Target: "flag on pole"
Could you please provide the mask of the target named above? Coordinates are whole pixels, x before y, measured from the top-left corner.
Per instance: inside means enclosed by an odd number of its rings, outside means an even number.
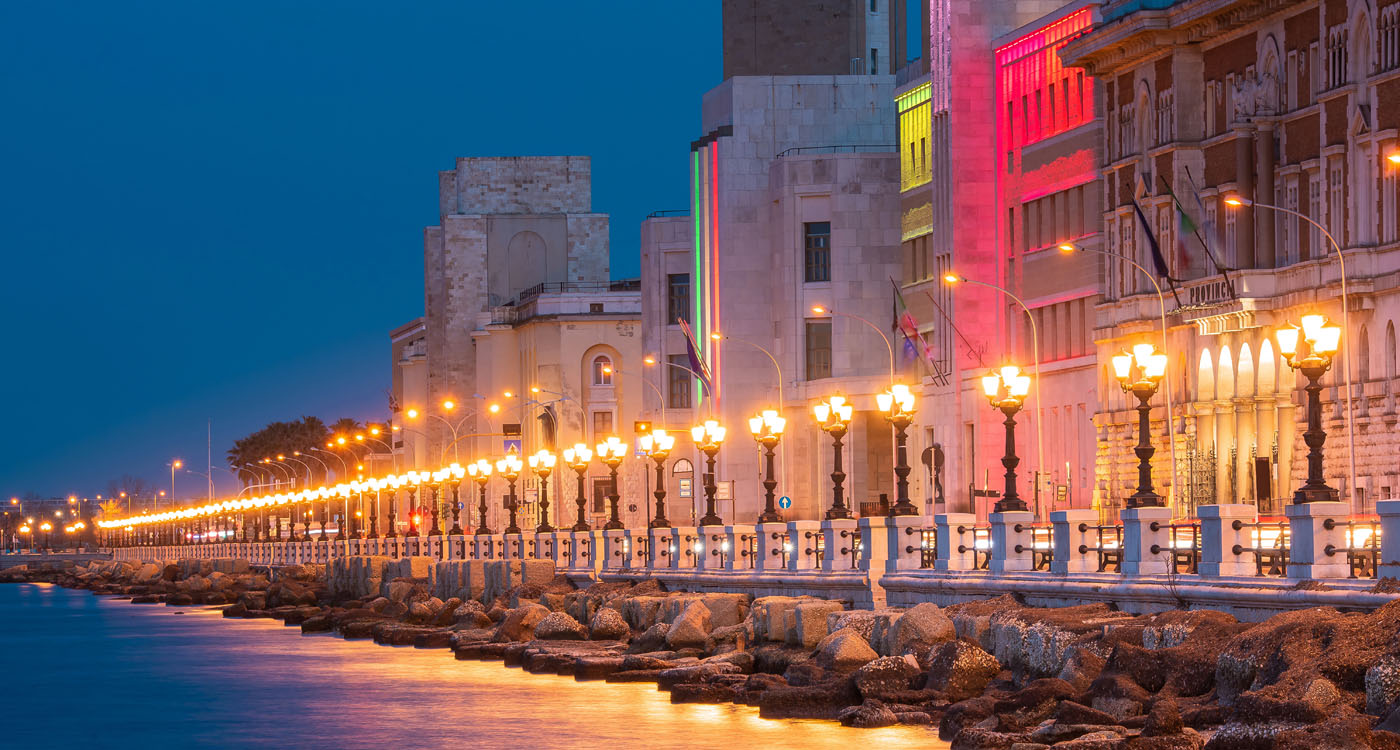
[[[1155,270],[1159,277],[1170,279],[1170,270],[1163,255],[1152,227],[1136,198],[1132,198],[1131,201],[1137,217],[1142,226],[1151,254]]]
[[[700,348],[688,323],[684,318],[679,318],[678,322],[686,342],[690,369],[694,371],[699,377],[707,395],[713,394],[713,378],[710,368],[700,352]]]
[[[1162,176],[1162,183],[1176,210],[1178,223],[1177,242],[1176,254],[1179,268],[1183,270],[1189,269],[1194,259],[1189,248],[1189,238],[1194,235],[1198,235],[1199,227],[1187,212],[1179,199],[1164,176]]]
[[[934,353],[923,335],[919,330],[917,321],[910,312],[896,282],[891,278],[894,295],[894,327],[904,336],[902,351],[908,358],[915,359],[924,363],[932,369]]]

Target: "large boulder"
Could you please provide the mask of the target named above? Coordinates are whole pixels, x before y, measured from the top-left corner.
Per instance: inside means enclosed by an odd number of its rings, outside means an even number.
[[[842,602],[829,600],[803,601],[794,608],[791,623],[785,639],[788,645],[812,648],[829,633],[828,625],[831,615],[844,611],[845,607]]]
[[[874,659],[857,669],[853,677],[855,686],[862,697],[868,700],[888,697],[892,694],[909,690],[914,680],[922,671],[917,662],[912,656],[887,656]]]
[[[896,656],[912,654],[927,664],[929,650],[933,646],[956,639],[956,630],[952,621],[936,604],[922,603],[907,611],[892,624],[882,650],[883,655]]]
[[[880,701],[875,699],[868,699],[859,706],[850,706],[840,711],[837,718],[843,725],[861,728],[875,728],[889,726],[899,723],[899,719],[892,710]]]
[[[852,671],[879,657],[860,633],[852,629],[843,629],[830,634],[817,644],[813,660],[819,666],[827,670]]]
[[[671,626],[665,623],[657,623],[634,638],[628,648],[628,654],[642,654],[660,651],[665,647],[667,636]]]
[[[605,607],[598,610],[591,620],[589,628],[589,637],[595,640],[620,640],[626,638],[631,632],[629,627],[619,611],[611,607]]]
[[[1387,655],[1366,671],[1364,679],[1367,713],[1378,716],[1383,716],[1400,701],[1400,659]]]
[[[943,691],[950,701],[957,702],[981,695],[990,681],[1001,671],[1001,666],[995,657],[967,640],[955,640],[940,645],[932,649],[926,687]]]
[[[534,637],[541,640],[585,640],[588,634],[587,628],[563,611],[555,611],[549,613],[534,626]]]
[[[491,641],[498,643],[516,641],[527,641],[533,639],[535,626],[551,613],[547,608],[535,603],[529,603],[508,611],[492,635]]]
[[[694,601],[671,623],[666,636],[666,643],[671,649],[692,648],[704,648],[712,628],[712,616],[708,607],[702,601]]]
[[[816,600],[812,597],[769,596],[755,599],[752,605],[751,612],[756,641],[768,641],[785,642],[795,614],[796,607],[801,603]]]

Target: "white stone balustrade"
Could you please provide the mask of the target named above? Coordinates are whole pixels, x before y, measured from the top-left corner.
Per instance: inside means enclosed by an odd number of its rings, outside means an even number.
[[[756,529],[758,537],[756,541],[757,558],[755,567],[760,570],[767,571],[776,571],[785,569],[789,545],[787,539],[787,527],[785,523],[774,522],[757,524]]]
[[[1173,513],[1172,508],[1148,506],[1136,508],[1126,508],[1121,513],[1123,528],[1123,555],[1120,572],[1125,575],[1164,575],[1172,563],[1170,526]]]
[[[1053,558],[1050,572],[1060,574],[1096,573],[1097,567],[1095,557],[1088,548],[1096,545],[1097,538],[1092,529],[1098,522],[1098,513],[1090,508],[1052,511]]]
[[[860,538],[857,521],[853,519],[834,519],[821,522],[821,529],[824,536],[824,548],[822,557],[821,568],[824,572],[834,572],[845,571],[857,568],[859,564],[859,546],[857,542]]]
[[[727,541],[724,526],[718,525],[698,527],[697,532],[696,556],[697,568],[705,570],[724,570]]]
[[[1285,509],[1290,531],[1290,548],[1288,574],[1290,578],[1313,579],[1347,578],[1351,573],[1347,553],[1346,522],[1349,516],[1348,505],[1342,502],[1318,502],[1301,504],[1289,504]]]
[[[725,569],[731,571],[747,571],[756,565],[755,553],[751,548],[750,541],[754,539],[758,529],[753,525],[735,524],[724,527],[727,547],[725,554]]]
[[[1252,575],[1257,571],[1253,556],[1249,552],[1253,546],[1254,533],[1253,526],[1258,520],[1257,506],[1245,504],[1200,505],[1197,510],[1201,526],[1201,557],[1198,566],[1199,574],[1206,577],[1241,576]]]
[[[1400,500],[1391,499],[1377,502],[1377,512],[1380,519],[1380,561],[1378,577],[1400,578]]]
[[[1007,511],[988,514],[991,527],[991,544],[989,570],[994,573],[1021,572],[1033,570],[1033,532],[1034,514],[1028,511]]]
[[[671,543],[668,549],[668,557],[671,569],[676,570],[693,569],[697,567],[697,552],[696,548],[700,535],[699,527],[671,527]]]
[[[941,571],[972,570],[976,568],[975,529],[977,519],[975,514],[959,513],[935,514],[935,526],[937,542],[937,558],[935,562],[935,569]]]
[[[818,541],[821,537],[821,524],[817,521],[789,521],[787,525],[788,536],[792,549],[788,556],[786,568],[790,571],[802,571],[820,569],[819,545]]]

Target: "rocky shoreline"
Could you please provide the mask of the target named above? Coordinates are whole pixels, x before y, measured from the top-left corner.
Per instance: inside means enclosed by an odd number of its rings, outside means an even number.
[[[666,591],[656,581],[602,582],[581,588],[527,561],[494,561],[477,596],[436,598],[433,581],[405,559],[401,575],[378,581],[368,596],[352,597],[319,565],[294,565],[258,572],[239,559],[188,560],[164,564],[109,561],[13,568],[0,573],[0,582],[42,581],[151,604],[223,606],[224,617],[273,618],[307,632],[331,632],[386,644],[451,649],[458,659],[499,660],[527,671],[614,682],[655,682],[676,703],[739,703],[757,707],[764,718],[829,719],[850,726],[928,725],[956,749],[1151,750],[1185,748],[1400,748],[1400,600],[1366,614],[1318,608],[1281,614],[1260,623],[1242,623],[1219,611],[1171,611],[1137,617],[1098,604],[1054,609],[1026,607],[1010,596],[944,607],[924,603],[907,610],[850,610],[847,603],[810,597],[775,597]]]

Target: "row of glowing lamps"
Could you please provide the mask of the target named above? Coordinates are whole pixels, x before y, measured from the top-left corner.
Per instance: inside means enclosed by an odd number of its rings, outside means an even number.
[[[528,462],[531,472],[546,476],[558,464],[559,458],[544,449],[524,460],[513,452],[493,463],[484,458],[463,466],[456,462],[436,471],[416,471],[358,480],[318,488],[209,503],[204,505],[97,522],[98,528],[131,530],[135,526],[156,524],[298,504],[350,498],[365,493],[429,487],[470,479],[484,485],[494,473],[513,481],[519,477]],[[627,453],[628,445],[615,435],[593,448],[581,443],[561,451],[564,464],[576,471],[584,471],[596,459],[608,467],[620,463]],[[785,432],[786,419],[771,408],[748,420],[748,427],[756,441],[771,440]],[[854,410],[844,397],[833,396],[829,401],[815,406],[814,415],[825,430],[831,422],[849,423]],[[882,412],[912,413],[914,397],[908,386],[897,384],[888,393],[877,394],[877,405]],[[727,429],[712,418],[690,429],[692,439],[698,447],[717,449],[727,438]],[[639,448],[648,456],[664,458],[673,449],[676,438],[660,428],[639,438]]]

